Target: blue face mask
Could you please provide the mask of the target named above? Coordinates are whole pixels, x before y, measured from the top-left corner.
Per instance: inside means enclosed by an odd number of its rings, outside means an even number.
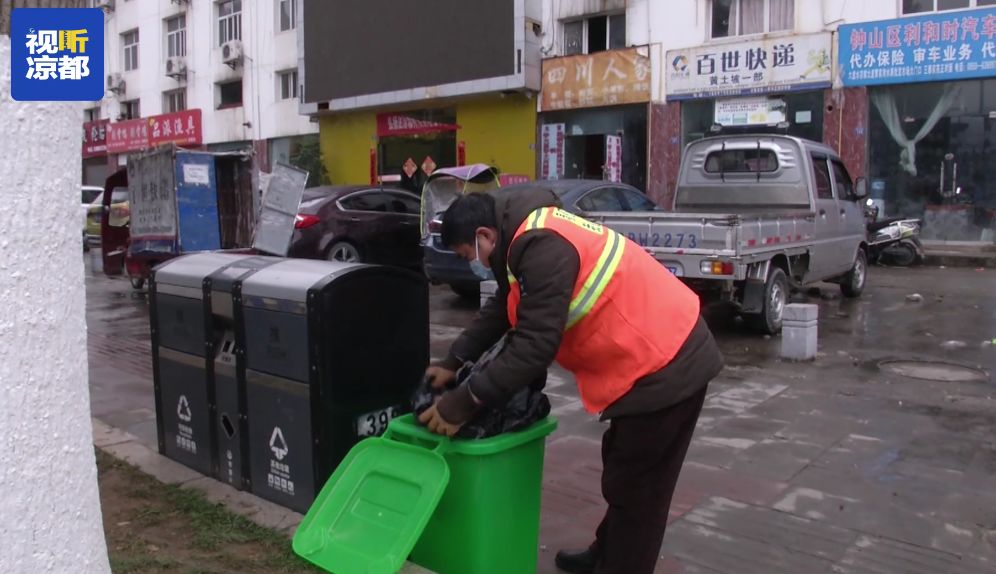
[[[477,237],[475,235],[475,259],[470,262],[470,269],[476,276],[483,280],[492,280],[494,276],[491,270],[484,265],[480,259],[478,241]]]

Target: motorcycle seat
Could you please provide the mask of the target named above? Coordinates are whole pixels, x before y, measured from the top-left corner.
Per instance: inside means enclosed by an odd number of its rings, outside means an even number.
[[[867,230],[870,232],[875,232],[885,228],[899,221],[905,220],[907,218],[899,217],[895,217],[867,224]]]

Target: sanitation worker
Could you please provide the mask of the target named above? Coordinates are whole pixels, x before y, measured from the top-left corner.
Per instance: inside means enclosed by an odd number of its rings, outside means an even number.
[[[434,432],[451,436],[483,405],[499,408],[521,387],[543,376],[554,360],[575,375],[584,408],[611,421],[602,441],[602,493],[609,506],[589,548],[557,552],[556,565],[571,573],[651,574],[659,557],[673,492],[711,379],[722,369],[722,356],[700,313],[699,298],[648,253],[616,232],[562,210],[555,192],[537,183],[486,193],[471,193],[456,200],[444,214],[441,230],[442,243],[470,262],[473,271],[484,279],[493,273],[500,291],[482,310],[480,316],[454,343],[447,358],[425,373],[437,388],[452,382],[455,369],[467,361],[474,361],[507,332],[506,349],[482,370],[445,394],[419,418]]]

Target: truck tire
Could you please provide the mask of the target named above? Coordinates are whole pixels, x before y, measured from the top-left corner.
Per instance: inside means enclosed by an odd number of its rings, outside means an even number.
[[[842,294],[849,298],[855,298],[861,295],[865,286],[867,274],[867,258],[863,249],[859,249],[852,268],[844,277],[840,285]]]
[[[789,285],[787,275],[780,267],[771,266],[765,283],[763,305],[761,313],[745,315],[744,319],[752,329],[762,334],[774,335],[780,332],[782,328],[784,309],[789,297]]]

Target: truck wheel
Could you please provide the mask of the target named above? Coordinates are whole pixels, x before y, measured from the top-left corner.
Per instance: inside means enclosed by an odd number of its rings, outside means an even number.
[[[752,329],[763,334],[773,335],[779,333],[782,328],[784,309],[788,301],[789,291],[788,279],[784,271],[780,268],[771,266],[765,285],[762,313],[747,315],[743,318]]]
[[[863,249],[859,249],[853,266],[850,272],[844,277],[844,281],[840,284],[842,294],[847,297],[851,298],[855,298],[860,296],[865,286],[867,273],[867,260],[866,255]]]

